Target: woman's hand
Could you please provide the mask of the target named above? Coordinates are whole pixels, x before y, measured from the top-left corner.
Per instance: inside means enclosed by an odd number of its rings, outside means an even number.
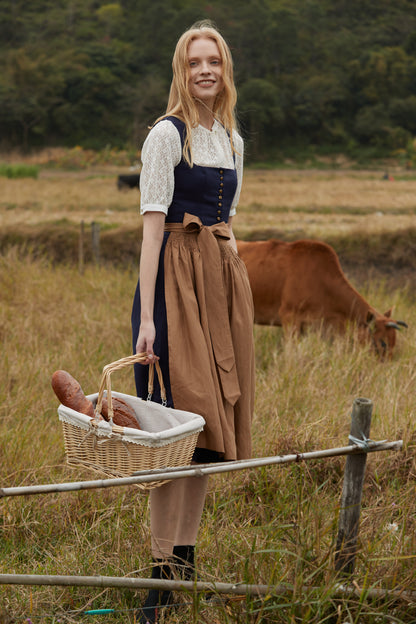
[[[150,363],[155,361],[155,359],[160,359],[154,354],[153,347],[156,333],[155,328],[153,321],[147,321],[141,323],[138,337],[136,344],[136,353],[147,353],[147,359],[139,363],[146,365]]]

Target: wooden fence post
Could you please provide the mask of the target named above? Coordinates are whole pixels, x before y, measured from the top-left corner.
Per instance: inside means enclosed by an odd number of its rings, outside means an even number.
[[[84,221],[82,220],[80,224],[79,245],[79,264],[79,273],[82,275],[84,272]]]
[[[93,256],[95,264],[100,265],[100,227],[99,223],[92,222],[91,224],[92,244],[92,248]]]
[[[350,575],[354,569],[359,523],[362,493],[367,457],[367,453],[363,447],[363,452],[348,456],[346,461],[338,529],[335,557],[335,570],[345,575]],[[363,398],[358,398],[354,401],[351,419],[350,442],[354,444],[354,439],[363,441],[363,446],[369,437],[373,404],[371,400]]]

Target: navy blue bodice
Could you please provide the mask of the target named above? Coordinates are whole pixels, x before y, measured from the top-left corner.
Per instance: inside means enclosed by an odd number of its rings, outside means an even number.
[[[173,197],[166,219],[166,223],[182,222],[185,212],[198,216],[204,225],[212,225],[221,221],[228,222],[229,214],[237,186],[237,175],[235,169],[199,166],[195,165],[191,168],[182,157],[180,162],[175,168],[175,188]],[[168,117],[178,130],[183,149],[185,124],[175,117]]]

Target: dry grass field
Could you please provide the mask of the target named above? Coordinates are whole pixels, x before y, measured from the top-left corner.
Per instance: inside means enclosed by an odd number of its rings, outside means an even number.
[[[353,234],[358,231],[365,231],[370,234],[414,227],[416,210],[416,179],[405,172],[392,180],[383,180],[382,172],[343,170],[326,171],[314,170],[297,171],[289,170],[248,170],[245,175],[238,216],[234,219],[237,235],[244,237],[251,231],[273,229],[293,235],[300,232],[309,236],[322,238],[336,234]],[[117,173],[126,173],[127,168],[110,167],[92,167],[82,171],[42,170],[38,179],[25,178],[12,180],[0,177],[0,227],[59,223],[62,219],[75,223],[94,220],[111,226],[134,227],[138,225],[138,211],[139,193],[135,191],[121,192],[116,189]]]
[[[319,238],[342,234],[354,235],[358,230],[372,234],[387,230],[392,231],[414,226],[416,210],[416,179],[406,178],[391,181],[383,179],[381,173],[374,172],[334,171],[257,171],[251,170],[246,173],[241,200],[241,207],[244,214],[243,223],[238,225],[242,233],[261,228],[276,228],[283,232],[295,235],[299,232],[310,237]]]
[[[164,619],[166,624],[374,624],[385,623],[410,624],[416,621],[416,600],[406,600],[402,592],[416,589],[416,538],[415,455],[416,315],[413,290],[404,284],[391,289],[378,274],[361,282],[362,292],[380,310],[393,305],[410,327],[399,335],[397,352],[391,361],[380,363],[371,351],[359,346],[353,335],[328,341],[314,332],[297,341],[285,341],[279,328],[254,327],[257,383],[253,433],[254,456],[264,456],[344,446],[348,439],[353,399],[364,396],[374,401],[371,439],[403,440],[403,452],[371,454],[368,459],[360,526],[359,551],[352,580],[359,593],[335,598],[334,549],[345,459],[338,458],[237,473],[212,479],[198,543],[198,568],[200,579],[242,583],[287,584],[286,595],[206,603],[193,596],[180,596],[185,603]],[[46,247],[44,257],[14,245],[0,254],[0,335],[3,343],[0,364],[0,437],[1,487],[92,479],[95,475],[66,467],[63,440],[50,381],[53,371],[62,367],[78,378],[86,392],[96,391],[104,365],[130,353],[130,313],[138,266],[87,265],[81,275],[73,262],[51,263]],[[0,573],[125,576],[148,576],[150,560],[147,497],[132,487],[31,497],[0,498]],[[416,182],[408,172],[394,172],[395,181],[382,180],[383,171],[248,170],[234,229],[239,237],[268,232],[333,239],[338,235],[367,241],[368,249],[380,234],[403,236],[415,224]],[[0,180],[0,230],[40,231],[49,224],[67,230],[81,221],[97,221],[107,228],[140,231],[137,191],[121,192],[116,189],[116,176],[127,169],[99,166],[78,172],[43,168],[38,179]],[[134,608],[142,602],[143,592],[115,589],[4,586],[0,586],[0,622],[5,624],[105,622],[109,624],[134,622]],[[132,376],[125,371],[113,383],[113,388],[133,394]],[[87,616],[85,610],[107,608],[115,610],[105,616]],[[370,589],[395,590],[378,599],[368,596]]]

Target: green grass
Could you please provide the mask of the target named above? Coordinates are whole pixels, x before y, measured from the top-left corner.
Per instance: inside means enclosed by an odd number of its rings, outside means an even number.
[[[315,332],[297,341],[285,341],[277,328],[255,327],[257,386],[253,432],[254,456],[282,454],[346,445],[348,437],[352,402],[360,395],[374,400],[371,439],[404,439],[403,452],[371,454],[368,458],[361,519],[359,548],[354,579],[359,588],[416,589],[416,506],[414,492],[415,408],[415,343],[416,311],[406,290],[386,291],[381,283],[369,282],[366,294],[379,310],[395,303],[398,317],[406,319],[410,328],[399,336],[397,353],[391,362],[379,363],[370,351],[358,345],[353,335],[327,342]],[[344,623],[413,622],[416,617],[415,607],[388,596],[377,600],[364,597],[334,598],[334,549],[345,459],[335,458],[213,476],[198,540],[198,578],[228,582],[288,584],[287,595],[235,600],[209,606],[181,594],[188,603],[165,620],[174,623]],[[95,475],[66,467],[62,434],[56,411],[58,402],[50,387],[51,374],[58,368],[66,369],[79,380],[85,392],[97,391],[103,366],[130,353],[130,309],[136,281],[136,271],[87,266],[82,277],[72,266],[53,266],[45,260],[20,256],[13,249],[0,258],[0,332],[3,348],[0,363],[0,431],[1,487],[92,479]],[[75,575],[148,576],[150,561],[147,496],[134,487],[0,499],[0,572],[7,573]],[[145,592],[116,589],[5,586],[0,587],[0,612],[7,612],[14,622],[94,622],[133,622],[133,607],[140,605]],[[125,368],[113,379],[114,388],[134,395],[132,372]],[[99,619],[78,614],[87,608],[115,608],[116,612]]]
[[[29,177],[37,179],[39,171],[39,167],[35,165],[17,164],[0,164],[0,175],[9,178],[25,178]]]

